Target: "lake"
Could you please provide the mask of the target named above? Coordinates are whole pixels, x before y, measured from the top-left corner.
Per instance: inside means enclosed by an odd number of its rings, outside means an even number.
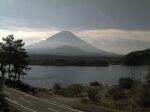
[[[64,86],[66,86],[75,83],[87,84],[92,81],[98,81],[104,84],[106,83],[109,84],[117,84],[118,79],[121,77],[134,77],[134,75],[137,79],[141,79],[142,80],[147,73],[147,69],[150,68],[149,66],[141,66],[133,67],[117,65],[111,65],[107,67],[93,67],[67,66],[62,67],[58,66],[37,66],[33,65],[29,67],[33,68],[31,70],[27,72],[29,74],[21,78],[24,82],[36,87],[51,88],[52,88],[55,82],[59,83]]]

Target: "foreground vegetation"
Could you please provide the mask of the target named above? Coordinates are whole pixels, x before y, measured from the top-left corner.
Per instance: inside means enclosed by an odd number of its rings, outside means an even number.
[[[147,108],[149,111],[150,105],[150,74],[148,74],[145,78],[145,82],[143,83],[139,81],[131,79],[132,78],[123,78],[119,79],[118,85],[109,86],[100,84],[99,82],[91,82],[89,85],[85,86],[78,84],[74,84],[67,87],[61,87],[60,84],[56,83],[54,86],[53,90],[55,94],[61,95],[67,97],[77,97],[82,99],[82,103],[89,104],[93,104],[101,106],[107,108],[115,109],[124,111],[139,112],[146,112]]]

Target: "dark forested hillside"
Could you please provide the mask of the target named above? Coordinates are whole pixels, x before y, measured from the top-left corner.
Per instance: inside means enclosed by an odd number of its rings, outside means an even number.
[[[132,52],[128,54],[123,57],[123,61],[122,61],[124,65],[150,65],[150,49],[145,49],[147,50],[144,50]]]
[[[85,57],[69,56],[64,56],[48,55],[30,55],[29,58],[30,64],[35,65],[47,65],[62,66],[106,66],[110,65],[108,63],[108,61],[102,59],[97,57]]]

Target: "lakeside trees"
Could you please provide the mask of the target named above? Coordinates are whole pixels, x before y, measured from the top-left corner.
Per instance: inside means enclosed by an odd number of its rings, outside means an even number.
[[[3,90],[3,87],[4,83],[10,81],[8,82],[13,81],[13,85],[15,84],[14,81],[18,80],[17,84],[18,83],[22,81],[18,81],[20,80],[20,76],[25,74],[25,72],[28,68],[28,63],[27,59],[28,57],[26,52],[24,48],[23,48],[25,44],[23,41],[24,40],[15,40],[14,36],[13,35],[9,35],[4,38],[2,38],[2,42],[0,42],[0,71],[1,75],[0,80],[0,92],[4,91]],[[9,104],[8,106],[5,100],[3,94],[0,94],[0,111],[10,111],[10,109]],[[5,76],[7,72],[8,76],[8,80],[5,81]],[[12,79],[14,80],[11,80]]]
[[[4,52],[0,52],[0,70],[2,78],[3,78],[7,71],[6,65],[7,67],[6,57],[6,53]]]
[[[23,40],[15,40],[14,36],[13,35],[9,35],[4,38],[2,38],[2,41],[4,42],[0,42],[0,71],[3,78],[7,71],[9,80],[13,78],[14,81],[19,80],[21,75],[25,75],[25,71],[29,69],[28,67],[28,63],[27,58],[28,58],[26,50],[24,48],[25,42],[24,44]]]

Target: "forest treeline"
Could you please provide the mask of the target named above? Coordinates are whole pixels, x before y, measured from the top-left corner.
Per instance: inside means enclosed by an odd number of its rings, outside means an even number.
[[[124,65],[137,65],[135,66],[140,65],[150,65],[150,49],[145,49],[147,50],[144,50],[132,52],[128,54],[123,57],[122,62]]]
[[[30,60],[30,64],[37,65],[48,65],[65,66],[73,66],[71,65],[80,66],[108,66],[112,64],[115,65],[119,65],[134,66],[150,65],[150,49],[145,49],[147,50],[136,51],[129,53],[125,55],[121,55],[117,57],[96,57],[74,56],[67,56],[49,55],[31,54],[30,53],[29,60]]]
[[[30,54],[29,59],[30,64],[35,65],[48,65],[63,66],[109,66],[109,64],[107,60],[104,60],[98,57],[86,57],[70,56],[61,56],[45,55],[40,55]]]

